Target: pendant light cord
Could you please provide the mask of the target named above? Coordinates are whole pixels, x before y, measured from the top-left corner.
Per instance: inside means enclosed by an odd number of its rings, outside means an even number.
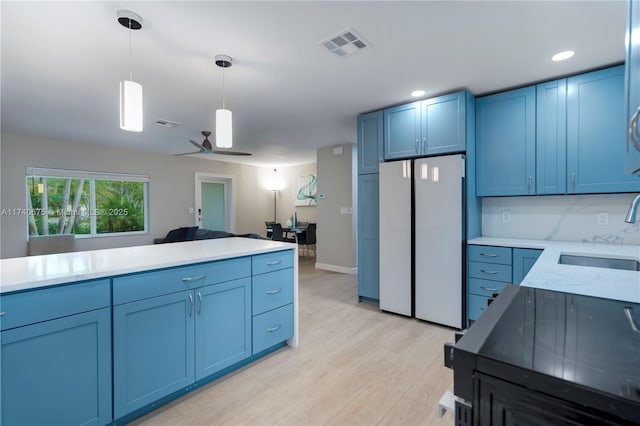
[[[223,109],[226,109],[225,104],[225,92],[224,87],[225,89],[224,71],[225,67],[223,65],[222,70],[222,83],[223,101]]]
[[[133,81],[132,74],[132,31],[131,24],[132,26],[131,19],[128,20],[129,34],[129,45],[130,61],[130,81]]]

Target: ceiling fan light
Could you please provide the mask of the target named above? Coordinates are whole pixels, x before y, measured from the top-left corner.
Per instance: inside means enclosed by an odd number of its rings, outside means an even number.
[[[124,130],[139,132],[143,130],[143,105],[142,86],[138,83],[133,81],[125,80],[120,82],[120,128]]]
[[[217,109],[216,112],[216,134],[215,136],[216,146],[220,148],[232,148],[232,112],[227,109]]]

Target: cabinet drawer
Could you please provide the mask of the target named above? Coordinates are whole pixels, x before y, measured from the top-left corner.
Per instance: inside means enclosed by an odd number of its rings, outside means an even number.
[[[512,264],[512,249],[509,247],[484,246],[478,245],[469,245],[469,261],[492,263],[510,265]]]
[[[503,282],[493,281],[474,278],[469,278],[468,282],[469,288],[469,293],[482,296],[491,297],[493,294],[501,292],[504,287],[507,283]]]
[[[293,303],[293,269],[289,268],[269,273],[255,276],[253,279],[252,302],[252,310],[254,316],[274,309],[284,305]]]
[[[480,262],[469,262],[468,275],[470,277],[510,283],[512,279],[512,269],[511,265],[505,265]]]
[[[293,335],[293,305],[290,304],[274,310],[264,313],[253,318],[253,355],[294,336]]]
[[[113,301],[115,305],[195,288],[251,276],[251,258],[243,257],[182,267],[147,272],[114,278],[113,283]]]
[[[478,319],[481,315],[488,307],[488,297],[481,296],[470,293],[468,303],[468,319],[474,321]]]
[[[2,331],[13,328],[98,309],[110,306],[110,279],[102,279],[47,288],[2,295],[2,309],[5,313],[1,320]]]
[[[293,267],[293,250],[285,250],[283,251],[275,252],[252,256],[252,268],[254,275],[261,274],[277,270]]]

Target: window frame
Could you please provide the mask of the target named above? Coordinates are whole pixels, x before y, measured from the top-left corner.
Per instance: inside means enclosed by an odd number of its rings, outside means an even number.
[[[72,234],[77,239],[109,237],[141,235],[149,234],[149,191],[150,177],[147,175],[137,174],[98,172],[34,167],[27,166],[25,174],[25,200],[28,204],[29,190],[28,178],[50,178],[83,179],[88,180],[89,186],[89,203],[91,211],[96,211],[96,204],[95,181],[100,180],[130,182],[139,182],[143,183],[143,195],[144,229],[137,231],[129,231],[105,233],[97,233],[97,217],[94,213],[90,215],[90,234]],[[29,230],[29,226],[27,221],[26,233],[28,241],[31,237]]]

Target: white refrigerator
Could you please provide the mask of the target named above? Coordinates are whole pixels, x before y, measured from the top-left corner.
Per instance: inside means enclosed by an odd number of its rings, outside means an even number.
[[[460,329],[463,323],[463,287],[462,264],[464,219],[463,208],[465,159],[463,154],[380,163],[379,185],[380,255],[380,309]]]

